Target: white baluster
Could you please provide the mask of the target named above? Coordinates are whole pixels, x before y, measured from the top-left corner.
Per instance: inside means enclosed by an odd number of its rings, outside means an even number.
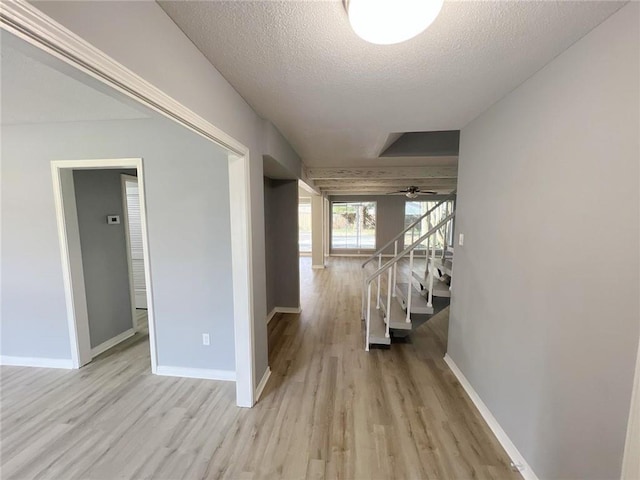
[[[393,266],[393,281],[392,296],[396,298],[396,292],[395,290],[397,278],[397,261]],[[398,253],[398,241],[396,240],[394,244],[394,259],[397,255]]]
[[[444,225],[443,230],[443,240],[442,259],[442,263],[444,266],[444,262],[446,255],[447,245],[448,231],[448,223]]]
[[[425,257],[425,269],[423,281],[423,285],[426,285],[428,278],[429,253],[430,247],[431,237],[427,237],[427,241]]]
[[[390,334],[389,332],[391,320],[391,316],[392,286],[392,269],[388,269],[388,281],[387,304],[387,308],[386,317],[387,317],[385,337],[389,338]]]
[[[412,278],[410,276],[408,284],[407,305],[406,318],[405,320],[408,324],[411,320],[410,316],[411,312],[412,292],[413,289],[412,286]],[[414,250],[410,250],[409,271],[413,272],[413,268]]]
[[[380,298],[381,288],[380,275],[378,275],[377,280],[377,300],[376,309],[380,309]],[[382,264],[382,254],[380,253],[378,257],[378,269],[380,269]]]
[[[429,282],[428,303],[428,307],[432,307],[433,287],[434,278],[435,264],[434,266],[435,258],[435,238],[432,244],[431,258]]]
[[[366,300],[366,271],[363,267],[362,272],[363,270],[362,277],[362,284],[361,305],[361,319],[365,320]]]
[[[369,283],[367,290],[367,304],[366,327],[365,351],[369,351],[370,324],[371,310],[371,283]]]

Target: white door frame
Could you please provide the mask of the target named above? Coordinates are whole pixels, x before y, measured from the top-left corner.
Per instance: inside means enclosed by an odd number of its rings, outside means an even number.
[[[123,219],[126,241],[126,252],[128,268],[130,291],[132,306],[132,326],[136,332],[138,331],[137,316],[137,308],[135,286],[133,271],[133,263],[131,247],[131,242],[129,220],[129,208],[128,197],[126,187],[126,182],[134,182],[138,185],[138,177],[127,174],[121,174],[122,204],[123,202]],[[140,193],[137,194],[140,198]]]
[[[186,107],[43,13],[24,0],[14,0],[10,2],[0,1],[0,27],[109,86],[228,150],[230,198],[230,212],[232,243],[232,272],[234,315],[236,383],[236,405],[244,407],[252,407],[256,399],[256,383],[254,379],[253,282],[252,269],[249,162],[250,153],[247,147]]]
[[[73,181],[73,170],[112,169],[136,169],[140,200],[140,209],[145,277],[147,293],[150,353],[152,374],[157,372],[157,356],[155,326],[155,319],[153,311],[153,291],[149,257],[149,248],[147,226],[143,160],[139,158],[125,158],[121,159],[71,160],[52,161],[51,165],[58,231],[63,270],[68,324],[73,368],[78,368],[90,362],[92,357],[89,333],[89,324],[83,268],[76,200]],[[132,321],[135,327],[135,305],[132,311]]]

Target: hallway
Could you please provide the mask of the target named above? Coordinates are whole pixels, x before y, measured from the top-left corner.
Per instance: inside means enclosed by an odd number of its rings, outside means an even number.
[[[393,344],[391,349],[365,352],[360,317],[360,258],[331,258],[326,270],[312,270],[309,257],[301,258],[302,314],[277,314],[269,325],[271,377],[257,406],[249,410],[234,407],[234,383],[150,375],[148,338],[140,334],[100,356],[80,371],[2,367],[2,477],[18,479],[39,478],[287,478],[360,478],[364,479],[409,478],[520,478],[509,467],[509,460],[442,359],[446,349],[447,310],[414,333],[406,344]]]

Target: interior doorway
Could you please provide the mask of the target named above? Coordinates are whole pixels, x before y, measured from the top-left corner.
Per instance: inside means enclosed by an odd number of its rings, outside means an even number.
[[[133,278],[131,274],[132,264],[127,258],[128,236],[125,232],[128,226],[124,197],[128,194],[122,191],[123,180],[120,172],[126,168],[128,176],[136,179],[140,244],[147,310],[145,326],[148,322],[151,365],[152,373],[157,369],[156,343],[151,281],[149,266],[142,158],[124,159],[55,161],[51,165],[64,278],[73,366],[78,368],[90,362],[93,358],[133,335],[141,328],[139,316],[136,311]],[[102,172],[113,178],[113,191],[109,192],[107,179]]]
[[[309,194],[300,188],[300,192],[298,200],[298,238],[299,252],[301,256],[311,256],[312,250],[312,223],[311,198]]]
[[[162,375],[185,376],[236,381],[236,404],[248,408],[255,404],[260,380],[255,372],[258,359],[256,352],[260,347],[254,333],[255,326],[262,321],[255,316],[254,299],[260,292],[254,294],[252,265],[255,246],[252,242],[251,195],[254,180],[250,174],[249,148],[147,81],[77,36],[70,36],[68,32],[41,12],[24,2],[4,3],[0,25],[3,33],[8,32],[30,45],[35,58],[42,58],[47,64],[52,63],[62,72],[110,96],[116,96],[128,103],[144,106],[145,116],[150,113],[170,120],[223,149],[228,168],[230,232],[232,238],[230,283],[233,291],[231,300],[233,304],[233,340],[229,339],[229,344],[233,343],[235,369],[181,368],[165,365],[157,366],[156,338],[148,261],[145,264],[145,277],[147,281],[152,373]],[[76,322],[83,314],[81,306],[76,309],[80,292],[76,292],[77,282],[71,282],[72,277],[82,278],[82,268],[78,269],[78,262],[70,258],[69,244],[78,241],[73,235],[68,236],[63,213],[66,208],[72,208],[73,200],[62,201],[62,182],[68,183],[72,172],[66,172],[67,168],[94,168],[81,165],[53,165],[55,198],[63,268],[64,304],[71,346],[71,360],[63,359],[64,368],[77,368],[91,359],[86,340],[87,332],[83,321]],[[74,96],[75,103],[86,107],[86,102],[81,102]],[[138,176],[142,182],[141,161]],[[111,165],[101,165],[96,168],[111,168]],[[65,154],[56,158],[71,158]],[[122,168],[121,164],[112,168]],[[41,102],[30,102],[35,105]]]
[[[142,241],[142,228],[139,189],[137,176],[125,174],[121,174],[122,197],[123,199],[124,227],[127,246],[127,257],[129,270],[132,304],[134,310],[147,310],[147,301],[146,284],[144,272],[144,251]]]

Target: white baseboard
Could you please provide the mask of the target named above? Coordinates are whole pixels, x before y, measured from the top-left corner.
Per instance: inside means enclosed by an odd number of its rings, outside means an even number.
[[[263,391],[271,375],[271,371],[270,367],[267,367],[267,369],[264,374],[260,382],[256,388],[255,395],[254,397],[256,402],[258,402]]]
[[[48,368],[73,369],[73,363],[71,359],[56,359],[36,357],[24,357],[8,356],[2,355],[0,358],[0,365],[13,366]]]
[[[157,365],[155,374],[162,376],[180,377],[202,379],[229,381],[236,381],[236,376],[235,371],[227,370],[218,370],[182,367],[166,366]]]
[[[521,474],[525,480],[539,480],[534,472],[490,411],[450,356],[445,354],[444,360],[474,404],[485,421],[514,464],[519,465]]]
[[[299,307],[274,307],[267,317],[267,325],[272,320],[276,313],[289,313],[298,314],[302,312],[302,309]]]
[[[325,265],[324,264],[322,265],[312,265],[312,269],[325,269]]]
[[[131,337],[136,333],[136,329],[131,328],[93,348],[91,350],[91,354],[92,358],[97,356],[116,345]]]

